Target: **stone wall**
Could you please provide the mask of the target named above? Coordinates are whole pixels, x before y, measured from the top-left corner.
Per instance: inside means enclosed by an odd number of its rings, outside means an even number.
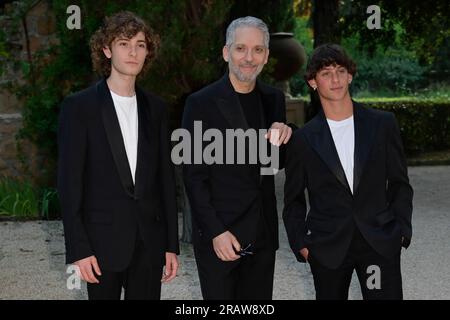
[[[20,113],[10,113],[8,114],[0,114],[0,174],[6,172],[13,175],[18,175],[20,171],[19,164],[17,160],[17,152],[15,135],[21,127],[21,120],[22,118]]]
[[[298,98],[292,98],[288,97],[286,100],[286,117],[287,123],[293,123],[300,127],[304,125],[305,121],[305,102]]]
[[[4,175],[9,176],[22,176],[29,172],[34,179],[39,175],[43,165],[43,155],[40,155],[36,147],[27,141],[20,140],[20,153],[17,143],[16,135],[17,135],[22,126],[22,101],[17,100],[15,96],[4,90],[0,90],[0,176]],[[13,28],[13,21],[11,17],[21,4],[19,0],[5,5],[3,15],[0,15],[0,28],[6,31],[8,47],[13,50],[14,55],[23,61],[29,61],[35,52],[41,49],[45,49],[48,45],[57,41],[55,35],[55,17],[47,0],[40,0],[34,2],[29,10],[26,14],[26,26],[20,25],[18,29]],[[5,83],[12,80],[22,81],[20,70],[15,70],[12,65],[0,60],[1,66],[4,73],[0,78],[0,83]]]

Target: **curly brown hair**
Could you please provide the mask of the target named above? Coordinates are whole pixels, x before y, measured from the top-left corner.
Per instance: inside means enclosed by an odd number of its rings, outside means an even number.
[[[119,37],[123,37],[130,39],[138,33],[142,31],[144,33],[148,52],[149,52],[144,63],[143,68],[140,75],[144,75],[155,58],[159,47],[160,41],[159,36],[139,17],[133,13],[128,11],[121,11],[109,17],[106,17],[103,24],[91,37],[90,42],[91,55],[94,71],[103,76],[109,76],[111,72],[111,61],[104,55],[103,48],[107,47],[111,48],[111,45],[114,40]]]
[[[304,77],[306,81],[313,79],[319,71],[325,67],[332,65],[339,65],[345,67],[349,73],[353,76],[356,74],[356,65],[354,61],[349,57],[345,51],[340,45],[327,43],[316,48],[313,52],[307,65],[305,75]]]

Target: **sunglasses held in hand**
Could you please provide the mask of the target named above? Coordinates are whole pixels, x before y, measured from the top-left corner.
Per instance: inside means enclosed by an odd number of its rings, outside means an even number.
[[[245,248],[241,248],[237,253],[237,255],[241,256],[242,257],[249,255],[253,255],[254,254],[252,250],[251,249],[251,244],[248,244]]]

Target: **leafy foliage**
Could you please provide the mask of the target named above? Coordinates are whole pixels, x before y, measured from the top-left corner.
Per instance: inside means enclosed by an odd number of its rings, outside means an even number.
[[[257,17],[263,20],[268,26],[270,33],[283,32],[293,32],[295,27],[294,5],[292,0],[276,0],[272,1],[258,0],[240,0],[235,2],[230,13],[230,22],[236,18],[249,15]]]

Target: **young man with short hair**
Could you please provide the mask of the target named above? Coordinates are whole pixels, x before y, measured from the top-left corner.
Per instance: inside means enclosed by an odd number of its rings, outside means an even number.
[[[291,248],[299,261],[309,262],[314,279],[317,299],[347,299],[353,270],[356,270],[364,299],[402,299],[402,283],[400,267],[400,257],[401,247],[408,247],[412,234],[411,220],[413,191],[409,183],[407,168],[398,126],[393,113],[367,108],[351,99],[349,87],[356,72],[356,65],[339,45],[327,44],[315,49],[308,64],[305,77],[309,85],[319,96],[322,108],[319,114],[294,134],[288,146],[285,165],[286,180],[285,185],[285,205],[283,217]],[[305,188],[308,192],[310,209],[307,214]]]

